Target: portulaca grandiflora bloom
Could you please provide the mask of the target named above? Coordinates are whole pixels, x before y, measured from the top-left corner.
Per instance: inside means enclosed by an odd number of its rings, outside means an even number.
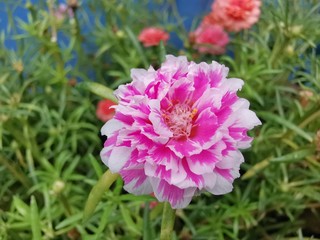
[[[239,149],[249,148],[252,140],[246,132],[261,123],[254,112],[249,109],[249,101],[237,96],[237,91],[241,89],[244,81],[234,78],[227,78],[228,68],[216,62],[209,64],[203,62],[199,64],[188,62],[186,57],[176,57],[168,55],[165,61],[157,71],[151,67],[147,70],[141,69],[131,69],[132,82],[121,86],[114,92],[119,101],[115,109],[114,118],[110,120],[103,126],[101,133],[108,137],[101,152],[101,158],[111,171],[120,174],[124,181],[124,187],[126,191],[137,195],[153,193],[158,200],[169,202],[173,208],[184,208],[189,204],[195,194],[206,191],[216,195],[225,194],[232,191],[234,178],[239,177],[239,168],[244,159]]]

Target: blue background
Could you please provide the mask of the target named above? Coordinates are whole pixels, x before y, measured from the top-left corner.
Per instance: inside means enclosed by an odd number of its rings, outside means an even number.
[[[15,22],[15,26],[17,27],[16,21],[18,18],[26,22],[27,18],[28,10],[22,6],[29,2],[35,5],[40,5],[41,8],[45,7],[47,1],[31,0],[27,1],[17,1],[17,6],[12,5],[12,2],[10,2],[10,6],[0,1],[0,31],[5,33],[5,48],[16,50],[16,44],[13,38],[13,33],[12,29],[8,29],[8,25],[9,21],[7,12],[9,7],[13,14],[13,18]],[[194,18],[200,16],[205,13],[210,11],[210,7],[213,1],[214,0],[177,0],[176,2],[179,13],[184,20],[184,25],[187,30],[190,30],[191,25]],[[89,10],[84,0],[82,6],[87,13],[91,22],[94,18],[93,14],[95,14]],[[178,47],[181,47],[181,42],[174,36],[171,37],[171,42]],[[83,26],[82,32],[90,32],[89,26]],[[155,6],[151,0],[148,8],[152,9]],[[57,3],[65,3],[66,1],[61,0]],[[16,29],[17,33],[21,33],[20,29]],[[93,48],[95,46],[86,46],[89,48]],[[186,1],[188,2],[186,5]]]

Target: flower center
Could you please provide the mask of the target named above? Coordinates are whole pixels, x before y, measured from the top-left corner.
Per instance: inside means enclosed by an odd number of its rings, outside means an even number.
[[[165,122],[173,134],[173,137],[177,139],[180,138],[185,138],[189,136],[192,128],[192,120],[195,115],[196,115],[197,111],[197,109],[192,110],[188,104],[175,104],[177,105],[173,105],[166,110],[163,115]]]

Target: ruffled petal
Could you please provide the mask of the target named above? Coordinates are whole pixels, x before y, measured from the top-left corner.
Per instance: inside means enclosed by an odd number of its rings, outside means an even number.
[[[202,149],[207,149],[213,145],[222,138],[218,130],[220,126],[218,125],[217,118],[213,112],[208,108],[207,108],[200,113],[195,121],[195,122],[190,135],[190,139],[198,144],[202,146]]]
[[[180,78],[180,79],[175,81],[172,85],[168,93],[168,97],[172,102],[181,103],[185,103],[190,101],[191,99],[191,97],[195,89],[193,85],[193,82],[185,78]]]
[[[148,178],[145,174],[144,171],[144,166],[145,165],[142,164],[135,166],[135,168],[122,169],[120,172],[125,184],[124,189],[130,193],[137,195],[150,194],[154,191],[153,190]]]
[[[180,188],[187,189],[191,187],[196,187],[196,188],[201,190],[204,186],[204,180],[202,175],[196,174],[190,170],[190,168],[186,159],[182,159],[181,163],[183,168],[186,173],[186,177],[183,181],[178,184],[175,184]]]
[[[119,172],[123,167],[126,163],[126,162],[130,160],[130,156],[133,149],[129,147],[114,147],[112,151],[111,152],[109,159],[105,160],[108,164],[109,169],[113,172]],[[103,155],[102,157],[104,157]]]
[[[147,87],[153,80],[155,78],[156,72],[153,68],[149,68],[148,70],[142,69],[131,69],[131,77],[133,81],[132,80],[132,85],[137,89],[138,89],[141,94],[145,94],[144,93]]]
[[[171,55],[167,55],[166,58],[165,62],[162,64],[160,70],[159,68],[159,72],[163,75],[166,76],[167,81],[170,82],[173,80],[175,80],[186,76],[188,72],[188,66],[189,64],[186,57],[184,56],[174,57],[176,56]]]
[[[236,91],[241,90],[244,83],[243,80],[236,78],[230,78],[228,79],[224,79],[222,82],[220,87],[219,88],[223,93],[232,92],[238,92]]]
[[[204,110],[210,108],[208,109],[215,110],[220,109],[221,105],[222,97],[222,95],[219,89],[209,88],[203,92],[203,93],[202,97],[196,100],[197,101],[193,104],[193,108],[197,109],[199,111],[197,112],[202,112]],[[197,91],[198,90],[195,90],[195,94]]]
[[[225,155],[221,158],[223,159],[216,163],[216,167],[220,168],[221,169],[226,169],[239,168],[240,164],[244,162],[244,159],[242,154],[240,151],[236,150],[237,151],[230,151]]]
[[[199,153],[202,151],[202,147],[199,143],[188,138],[184,139],[170,139],[166,146],[172,150],[175,154],[176,155],[181,158],[191,156]]]
[[[160,110],[160,102],[158,101],[153,101],[155,100],[151,101],[150,100],[150,104],[151,112],[149,116],[149,119],[152,124],[155,133],[156,133],[160,136],[168,139],[174,135],[172,133],[164,121],[163,118],[162,114]]]
[[[158,165],[147,163],[145,165],[145,174],[151,177],[156,177],[164,180],[170,184],[177,186],[185,180],[187,176],[187,174],[184,169],[185,168],[179,167],[175,169],[166,169],[166,167],[162,165]]]
[[[176,155],[174,153],[171,149],[164,145],[159,144],[157,144],[152,147],[153,148],[149,148],[149,155],[147,159],[148,162],[152,164],[154,163],[158,165],[162,165],[165,166],[166,170],[175,169],[179,168],[178,167],[178,164],[180,160],[180,158]]]
[[[168,184],[166,181],[156,178],[152,178],[151,181],[155,196],[160,202],[168,201],[171,205],[173,209],[185,208],[191,202],[192,198],[193,197],[196,190],[196,188],[181,189],[173,185]]]
[[[186,159],[188,163],[190,170],[194,173],[199,175],[212,172],[217,164],[221,161],[222,151],[222,150],[226,148],[226,144],[222,141],[217,143],[209,149],[207,150],[203,150],[201,153],[193,155],[187,158]]]
[[[101,135],[110,136],[115,132],[122,128],[124,124],[119,121],[115,119],[112,119],[110,120],[104,124],[101,130]]]
[[[248,109],[242,109],[235,112],[235,122],[233,126],[233,127],[251,129],[256,126],[261,125],[261,121],[259,120],[254,112]]]
[[[215,168],[216,176],[216,182],[213,188],[207,188],[208,191],[215,195],[220,195],[228,193],[232,191],[233,187],[232,182],[233,184],[233,178],[229,170],[222,170],[217,168],[216,170]]]

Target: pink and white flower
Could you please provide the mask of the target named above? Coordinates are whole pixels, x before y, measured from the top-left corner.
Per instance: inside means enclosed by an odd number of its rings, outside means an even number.
[[[63,21],[66,17],[72,18],[74,17],[74,13],[73,11],[68,5],[64,4],[59,4],[58,9],[56,9],[54,10],[54,14],[55,18],[59,21]]]
[[[184,208],[189,204],[195,194],[203,191],[207,191],[215,195],[225,194],[233,190],[232,184],[235,178],[239,177],[239,168],[244,159],[239,149],[249,148],[252,138],[247,136],[247,131],[261,124],[255,113],[249,110],[249,102],[245,99],[237,97],[237,91],[243,86],[243,81],[235,78],[227,78],[228,68],[216,62],[209,64],[203,62],[199,64],[187,61],[186,57],[175,57],[169,54],[165,61],[157,71],[151,67],[147,70],[141,69],[132,69],[131,76],[133,81],[129,84],[120,86],[114,93],[119,100],[114,117],[105,124],[101,130],[101,134],[108,137],[101,152],[101,158],[111,171],[122,175],[125,190],[136,195],[154,193],[156,198],[160,201],[168,201],[173,208]]]

